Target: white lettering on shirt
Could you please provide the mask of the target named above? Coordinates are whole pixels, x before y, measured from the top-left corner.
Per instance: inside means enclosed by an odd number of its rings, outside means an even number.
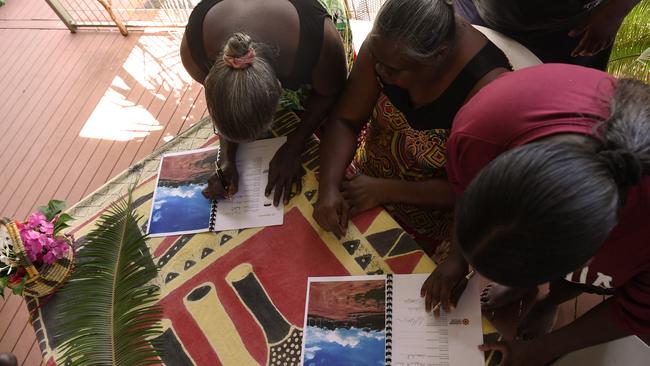
[[[594,281],[593,285],[605,288],[612,288],[611,281],[612,283],[613,278],[600,272],[597,272],[598,278]]]

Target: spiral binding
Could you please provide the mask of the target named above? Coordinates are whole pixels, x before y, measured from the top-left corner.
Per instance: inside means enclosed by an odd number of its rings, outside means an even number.
[[[210,215],[209,224],[208,230],[212,232],[214,231],[216,217],[217,211],[217,200],[212,200],[211,207]],[[220,155],[221,149],[220,146],[217,150],[217,164],[215,164],[215,173],[217,173],[218,166],[218,162],[220,159]]]
[[[385,327],[386,334],[385,349],[385,366],[391,366],[392,362],[392,325],[393,285],[393,274],[387,274],[386,281],[386,305],[385,310],[386,314]]]
[[[217,201],[215,200],[213,200],[211,206],[211,208],[210,217],[208,230],[212,232],[214,231],[216,217],[217,211]]]

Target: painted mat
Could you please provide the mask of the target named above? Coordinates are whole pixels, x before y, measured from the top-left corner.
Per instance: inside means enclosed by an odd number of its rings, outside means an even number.
[[[166,351],[163,361],[166,365],[297,365],[299,360],[307,276],[355,275],[389,273],[429,273],[435,265],[383,209],[370,211],[352,220],[348,236],[339,241],[331,234],[322,232],[312,218],[313,204],[316,200],[318,143],[313,139],[304,155],[305,167],[308,171],[302,194],[293,198],[285,210],[285,224],[281,226],[150,239],[149,245],[160,272],[156,282],[161,288],[161,303],[164,309],[164,334],[158,341]],[[161,153],[190,149],[217,143],[212,135],[210,122],[201,122],[146,159],[115,179],[70,210],[78,219],[74,232],[79,243],[94,224],[94,219],[114,200],[123,196],[128,186],[137,180],[141,182],[134,193],[138,214],[148,217],[159,159]],[[42,305],[32,299],[28,304],[32,310],[41,305],[33,322],[46,360],[51,365],[56,354],[56,342],[50,330],[56,327],[55,314],[58,302],[66,300],[55,295]],[[299,120],[293,113],[285,113],[277,117],[276,136],[288,133]]]

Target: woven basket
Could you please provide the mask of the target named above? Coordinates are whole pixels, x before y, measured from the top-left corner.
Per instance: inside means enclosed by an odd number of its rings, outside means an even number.
[[[14,251],[19,262],[25,267],[27,274],[27,279],[25,283],[23,295],[35,297],[44,297],[54,292],[67,281],[74,269],[75,262],[73,242],[70,236],[63,236],[70,246],[70,250],[67,251],[63,258],[59,259],[54,264],[42,264],[38,269],[33,265],[25,253],[25,249],[16,224],[12,221],[7,219],[0,219],[0,224],[5,226],[13,245]]]

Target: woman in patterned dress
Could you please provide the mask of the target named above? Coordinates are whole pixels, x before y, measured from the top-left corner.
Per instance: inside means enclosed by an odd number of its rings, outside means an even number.
[[[456,14],[450,0],[388,0],[381,8],[373,29],[362,46],[343,93],[327,123],[321,149],[320,191],[313,218],[325,229],[340,237],[345,234],[348,218],[382,204],[402,226],[418,240],[428,254],[432,254],[439,243],[448,239],[454,198],[445,174],[445,144],[455,112],[479,89],[510,68],[508,60],[498,48]],[[352,160],[352,169],[347,169]]]

